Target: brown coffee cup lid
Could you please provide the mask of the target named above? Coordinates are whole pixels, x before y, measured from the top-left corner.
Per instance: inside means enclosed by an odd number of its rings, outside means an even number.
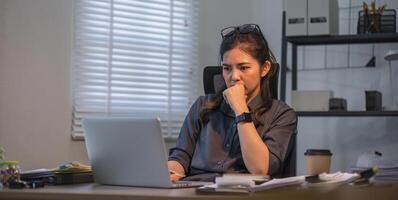
[[[306,155],[319,155],[332,156],[332,152],[331,154],[330,150],[326,149],[307,149],[305,153],[303,154]]]

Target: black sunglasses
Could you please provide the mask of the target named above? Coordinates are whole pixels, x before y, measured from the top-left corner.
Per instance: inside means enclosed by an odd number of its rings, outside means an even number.
[[[234,35],[238,32],[241,34],[257,33],[258,34],[265,40],[265,39],[260,28],[257,24],[246,24],[239,26],[235,26],[227,27],[221,30],[221,35],[223,39]]]

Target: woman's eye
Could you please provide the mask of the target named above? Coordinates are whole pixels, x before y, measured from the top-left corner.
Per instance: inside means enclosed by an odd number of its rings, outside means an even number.
[[[223,70],[228,71],[231,69],[228,67],[223,67]]]
[[[250,68],[247,66],[243,66],[241,67],[240,68],[241,71],[244,71]]]

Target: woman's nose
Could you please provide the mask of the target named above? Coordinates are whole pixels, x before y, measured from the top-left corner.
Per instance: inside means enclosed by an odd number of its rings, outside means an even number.
[[[240,74],[239,70],[235,69],[234,68],[231,72],[231,80],[234,81],[238,81],[240,78]]]

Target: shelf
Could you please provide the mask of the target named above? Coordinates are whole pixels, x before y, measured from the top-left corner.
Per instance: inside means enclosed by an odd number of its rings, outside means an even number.
[[[297,111],[296,114],[301,117],[389,117],[398,116],[398,111]]]
[[[398,43],[398,33],[374,33],[370,34],[362,34],[346,35],[324,36],[292,36],[286,37],[287,41],[295,45],[314,45],[337,44],[346,44],[381,43]]]
[[[398,43],[398,33],[379,33],[357,34],[326,36],[286,36],[286,12],[283,10],[282,17],[282,44],[281,60],[280,91],[280,100],[285,101],[286,99],[286,82],[288,67],[287,69],[288,51],[289,42],[291,45],[291,90],[298,90],[298,71],[297,67],[298,57],[298,46],[311,45],[350,44],[361,44],[384,43]],[[346,111],[344,112],[298,112],[298,116],[348,116],[346,117],[355,116],[398,116],[398,111],[380,111],[376,112],[358,111]],[[365,66],[375,66],[370,62]],[[373,61],[376,57],[372,57],[370,61]]]

